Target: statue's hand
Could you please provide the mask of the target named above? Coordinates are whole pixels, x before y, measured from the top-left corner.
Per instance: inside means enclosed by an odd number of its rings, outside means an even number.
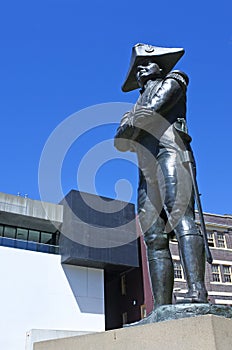
[[[130,127],[133,127],[133,115],[131,111],[127,112],[126,112],[123,116],[120,123],[120,127],[124,127],[122,126],[127,125]]]
[[[133,109],[132,111],[126,112],[123,116],[121,120],[120,125],[117,131],[116,138],[118,134],[121,138],[122,137],[132,140],[136,140],[135,139],[138,135],[139,131],[134,125],[134,118]]]
[[[117,130],[114,141],[114,144],[117,149],[121,151],[129,151],[127,150],[133,151],[134,149],[132,146],[132,141],[136,140],[139,134],[140,130],[133,126],[133,114],[131,111],[124,114],[121,120],[120,125]]]
[[[153,121],[154,113],[153,109],[148,107],[146,107],[139,105],[135,105],[135,106],[131,112],[132,115],[133,113],[133,124],[135,127],[143,129],[144,125],[147,125],[148,123]]]

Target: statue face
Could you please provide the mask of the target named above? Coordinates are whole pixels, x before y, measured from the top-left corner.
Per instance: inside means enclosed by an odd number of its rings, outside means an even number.
[[[137,71],[136,75],[137,81],[140,87],[142,88],[148,80],[153,80],[161,76],[161,72],[160,68],[156,63],[147,61],[149,62],[144,62],[141,64],[137,66]]]

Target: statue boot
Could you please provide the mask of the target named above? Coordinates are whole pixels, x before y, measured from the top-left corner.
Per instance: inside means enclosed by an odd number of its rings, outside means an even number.
[[[205,271],[205,254],[203,237],[200,235],[186,235],[179,238],[179,247],[182,264],[184,270],[186,281],[187,281],[188,291],[184,299],[179,302],[184,303],[208,303],[207,296],[208,296],[204,281]]]
[[[172,296],[174,280],[174,272],[173,265],[170,252],[169,250],[155,251],[149,251],[148,249],[148,254],[149,268],[151,281],[154,300],[154,309],[161,305],[172,304]]]

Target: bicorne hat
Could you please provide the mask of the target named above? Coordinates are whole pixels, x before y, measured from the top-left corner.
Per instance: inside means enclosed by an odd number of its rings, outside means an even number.
[[[130,65],[128,73],[124,83],[122,86],[122,91],[127,92],[139,88],[136,77],[136,69],[138,65],[143,63],[142,62],[146,59],[150,60],[149,61],[157,63],[162,70],[164,74],[166,74],[171,71],[171,70],[182,56],[183,56],[184,52],[184,48],[169,48],[152,46],[152,45],[137,43],[132,49],[132,53]]]

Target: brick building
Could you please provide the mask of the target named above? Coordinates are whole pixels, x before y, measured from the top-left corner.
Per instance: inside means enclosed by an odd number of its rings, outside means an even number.
[[[232,305],[232,277],[231,273],[232,265],[232,215],[220,215],[208,213],[204,213],[205,222],[206,226],[209,244],[213,259],[212,266],[206,262],[205,279],[206,287],[208,291],[208,300],[212,303],[224,305]],[[140,247],[141,265],[143,280],[143,294],[144,296],[143,303],[140,307],[141,314],[141,318],[145,317],[153,310],[153,298],[151,290],[150,281],[147,263],[146,250],[142,237],[140,235]],[[170,248],[172,255],[174,266],[174,272],[175,278],[174,283],[173,304],[177,300],[181,300],[187,291],[187,287],[182,266],[181,264],[177,240],[174,238],[170,243]],[[196,213],[196,221],[200,227],[197,211]],[[122,283],[125,283],[126,275],[122,277]],[[138,224],[137,230],[139,230],[139,226]]]
[[[206,263],[206,273],[205,280],[210,302],[218,304],[228,305],[232,305],[232,278],[231,274],[232,260],[232,215],[221,215],[206,213],[204,214],[207,231],[208,241],[213,259],[212,265]],[[171,250],[174,262],[175,274],[175,280],[174,293],[177,299],[181,299],[186,291],[186,285],[178,251],[177,243],[174,239],[171,243]],[[199,225],[198,216],[196,216]]]

